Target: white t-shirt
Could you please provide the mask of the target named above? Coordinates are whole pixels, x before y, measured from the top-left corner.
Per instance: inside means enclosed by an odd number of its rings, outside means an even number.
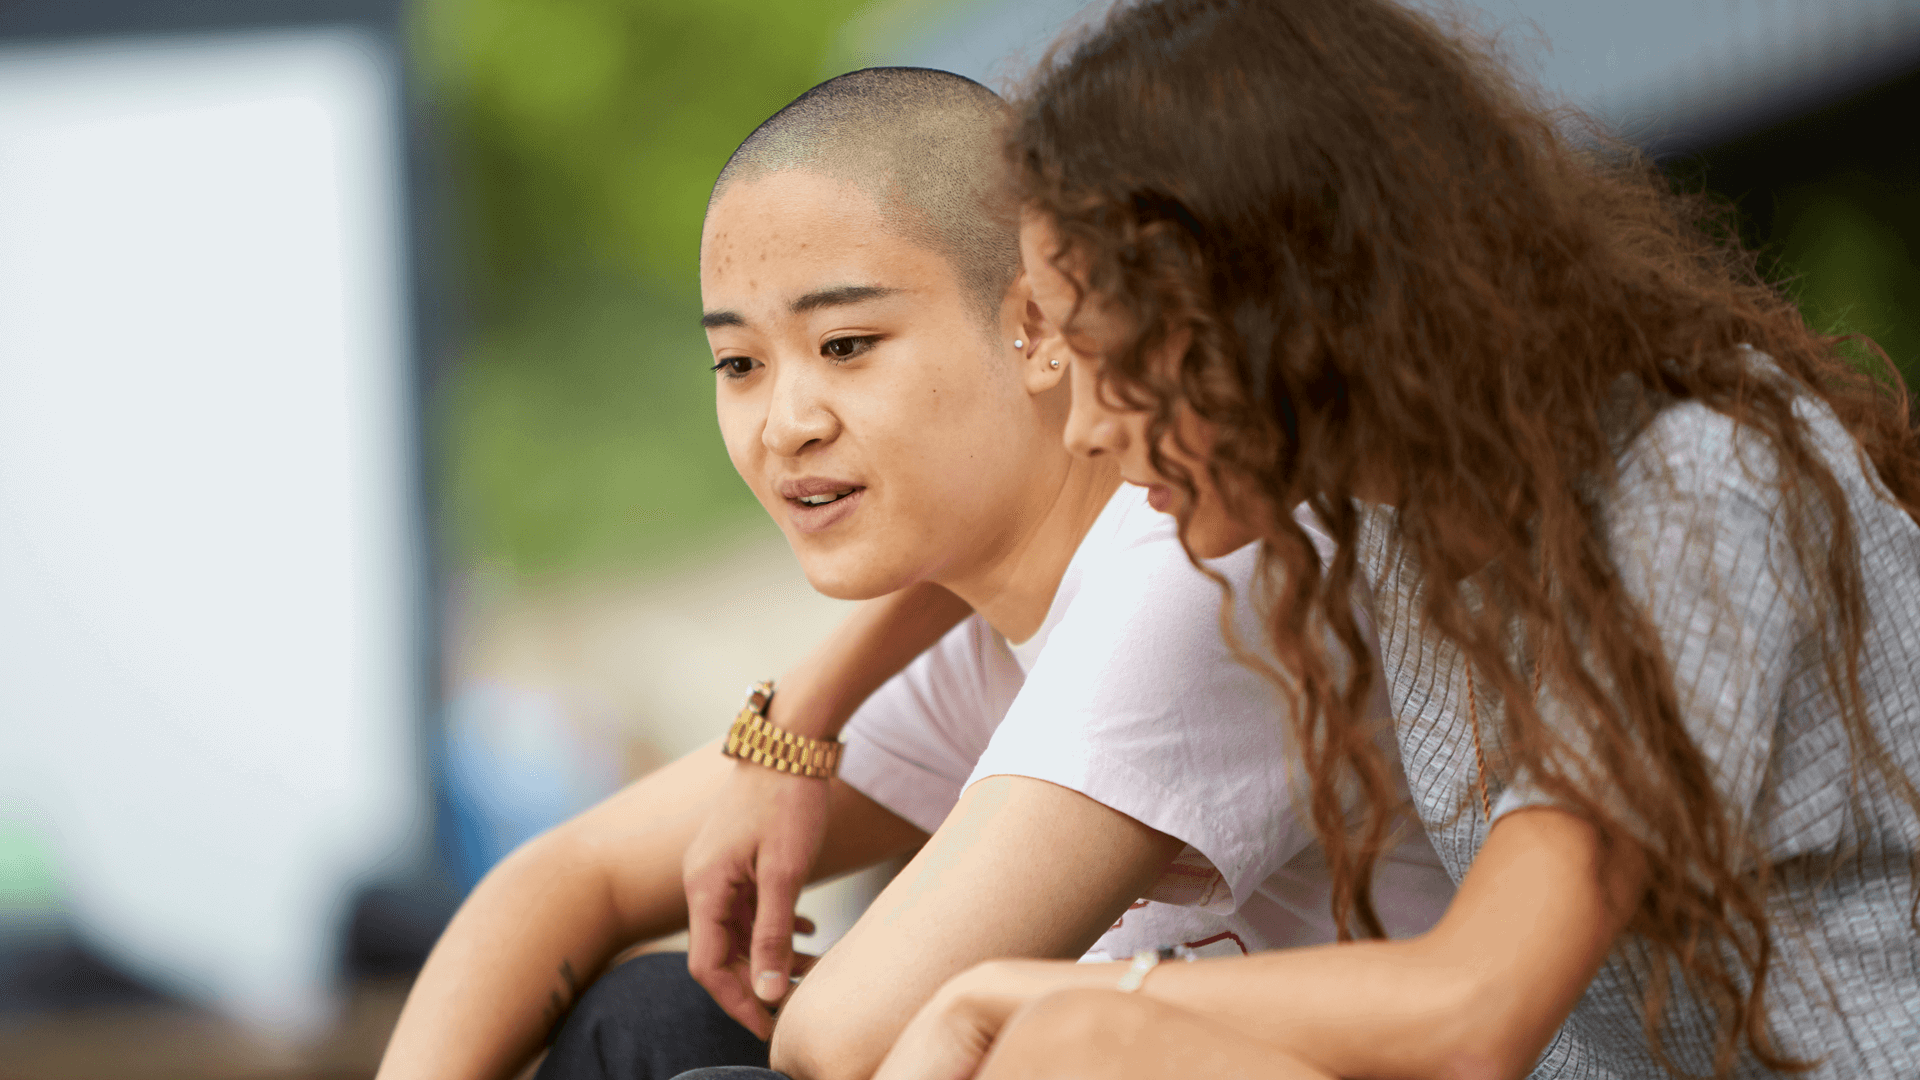
[[[1141,488],[1123,486],[1106,506],[1070,562],[1040,630],[1028,641],[1011,645],[976,615],[967,619],[873,695],[847,724],[841,778],[928,833],[937,829],[969,783],[991,774],[1031,777],[1069,788],[1187,843],[1158,883],[1097,942],[1088,959],[1122,958],[1142,948],[1187,944],[1204,955],[1232,955],[1335,940],[1323,854],[1294,796],[1299,770],[1289,759],[1283,697],[1267,680],[1232,657],[1220,629],[1221,590],[1189,563],[1172,519],[1151,509]],[[1376,873],[1375,900],[1384,924],[1395,937],[1421,932],[1436,922],[1454,889],[1421,830],[1414,829]],[[1249,595],[1259,551],[1254,545],[1207,564],[1234,585],[1236,623],[1242,642],[1256,646],[1265,639]],[[1385,697],[1377,692],[1374,706],[1385,716]]]

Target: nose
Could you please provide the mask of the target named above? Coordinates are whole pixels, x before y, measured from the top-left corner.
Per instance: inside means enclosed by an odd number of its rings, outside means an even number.
[[[1126,447],[1126,433],[1116,413],[1102,401],[1097,377],[1083,364],[1075,364],[1070,376],[1071,405],[1063,436],[1066,448],[1075,455],[1090,458],[1106,453],[1118,453]]]
[[[784,457],[795,457],[812,444],[830,442],[838,433],[838,419],[820,394],[820,387],[804,364],[784,364],[778,366],[773,383],[766,422],[762,432],[762,444],[773,454]]]

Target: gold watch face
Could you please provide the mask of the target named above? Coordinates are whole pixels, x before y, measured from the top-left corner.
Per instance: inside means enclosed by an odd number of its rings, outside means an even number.
[[[764,716],[774,692],[774,684],[771,679],[754,684],[749,690],[745,708],[755,714]]]

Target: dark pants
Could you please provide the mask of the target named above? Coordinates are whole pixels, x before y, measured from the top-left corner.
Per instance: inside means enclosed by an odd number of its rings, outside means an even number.
[[[685,953],[645,954],[608,971],[583,996],[559,1030],[535,1080],[670,1080],[685,1073],[689,1080],[786,1080],[768,1069],[768,1046],[727,1015],[688,973]]]

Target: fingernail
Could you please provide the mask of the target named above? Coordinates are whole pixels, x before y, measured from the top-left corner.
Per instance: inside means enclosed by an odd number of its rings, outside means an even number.
[[[757,974],[755,981],[755,990],[758,997],[765,1002],[775,1002],[785,993],[789,986],[787,978],[778,971],[768,970]]]

